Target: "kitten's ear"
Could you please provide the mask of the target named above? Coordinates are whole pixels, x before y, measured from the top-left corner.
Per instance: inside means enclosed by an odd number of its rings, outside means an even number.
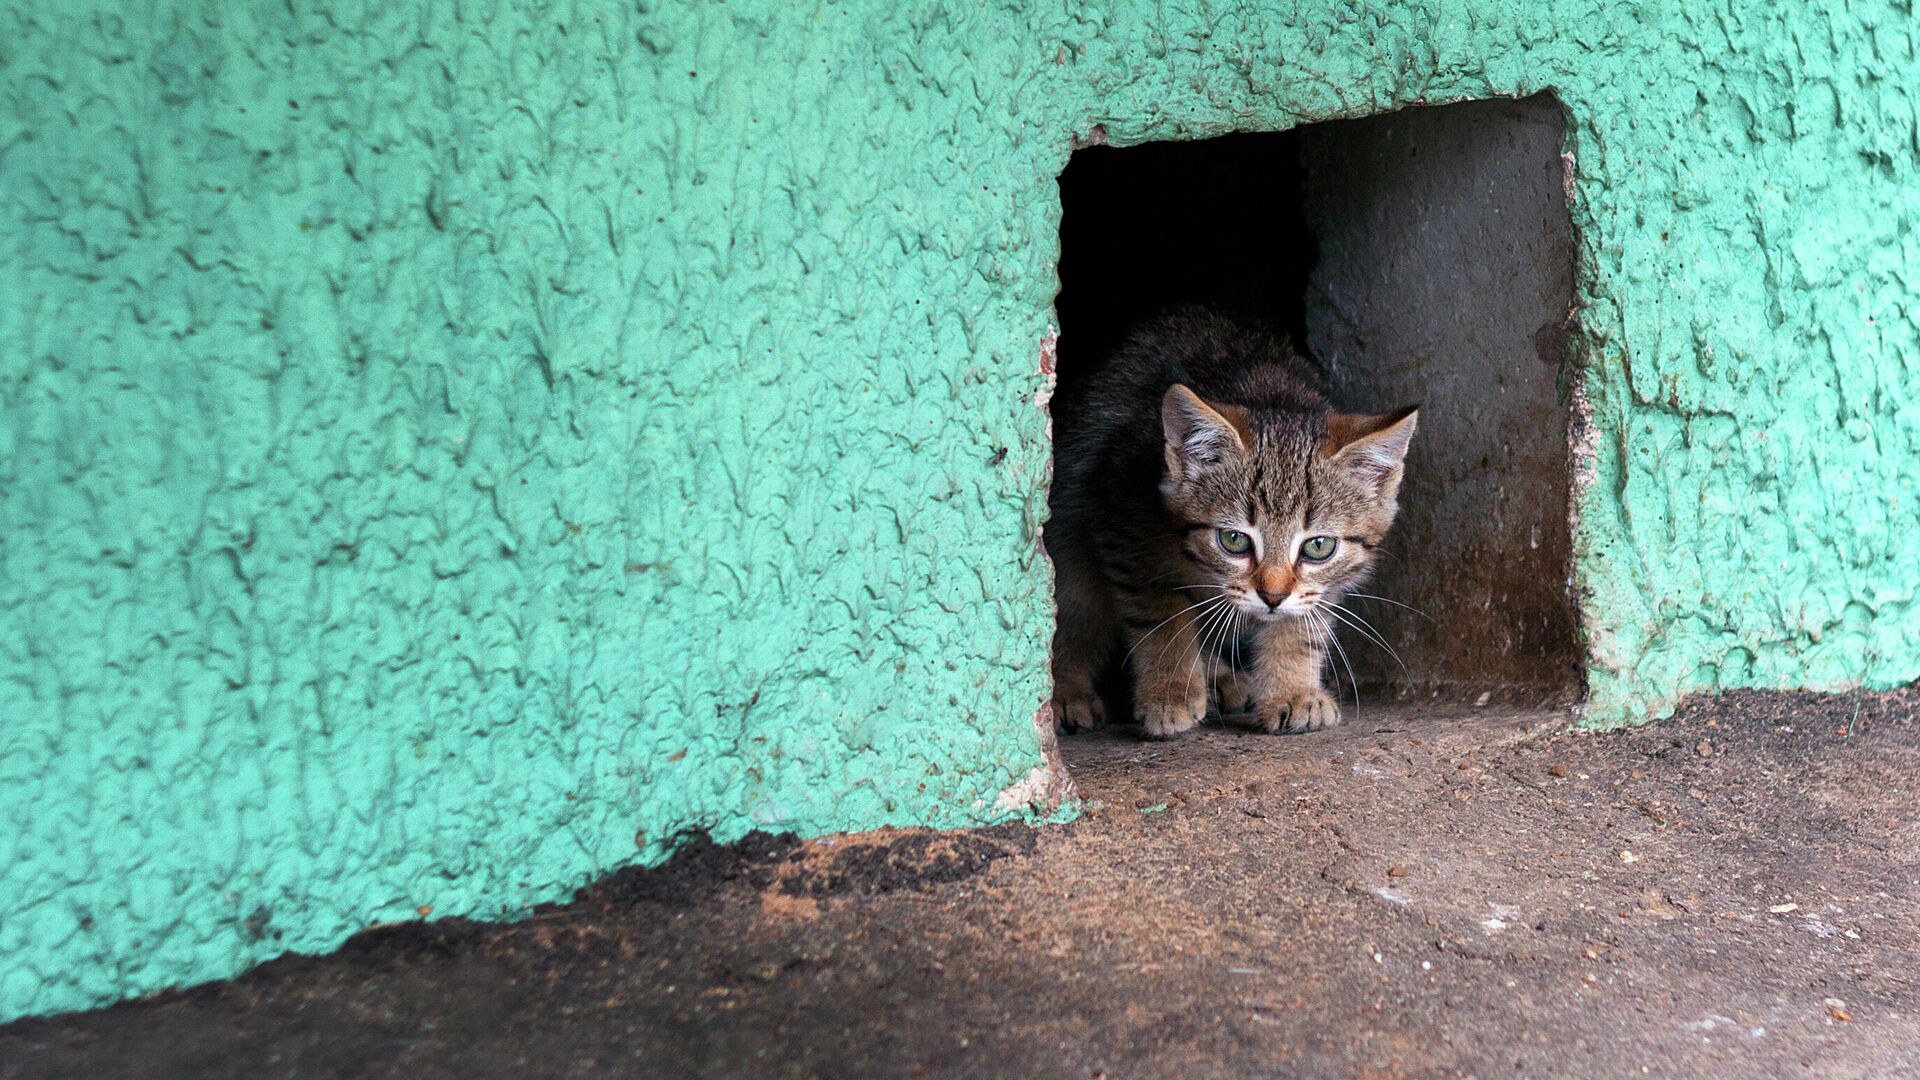
[[[1381,415],[1335,414],[1328,417],[1327,438],[1321,454],[1388,498],[1397,493],[1403,462],[1417,423],[1417,406],[1408,406]]]
[[[1162,413],[1167,468],[1170,476],[1178,478],[1222,462],[1231,456],[1246,453],[1245,411],[1235,406],[1215,407],[1204,401],[1184,384],[1174,384],[1163,394]]]

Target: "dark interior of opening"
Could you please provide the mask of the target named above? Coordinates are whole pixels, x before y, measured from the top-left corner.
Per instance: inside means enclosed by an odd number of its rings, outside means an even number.
[[[1368,591],[1395,601],[1347,600],[1395,650],[1398,660],[1356,631],[1341,634],[1363,695],[1563,703],[1578,698],[1582,676],[1576,609],[1570,594],[1568,331],[1572,307],[1573,255],[1561,157],[1562,115],[1558,103],[1545,96],[1405,110],[1381,116],[1200,141],[1081,149],[1059,179],[1063,208],[1058,370],[1062,388],[1088,375],[1133,322],[1165,306],[1199,300],[1283,326],[1330,370],[1339,408],[1372,412],[1417,402],[1422,410],[1401,496],[1402,510]]]
[[[1260,318],[1304,341],[1306,330],[1304,298],[1317,251],[1302,210],[1299,132],[1232,135],[1190,143],[1150,143],[1128,148],[1092,147],[1075,152],[1059,180],[1064,207],[1060,269],[1062,287],[1055,304],[1061,330],[1058,371],[1062,386],[1089,371],[1137,319],[1159,308],[1198,301]]]

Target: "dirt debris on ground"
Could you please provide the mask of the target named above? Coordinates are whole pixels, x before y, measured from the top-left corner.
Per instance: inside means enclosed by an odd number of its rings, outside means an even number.
[[[1062,740],[1088,811],[1071,825],[945,833],[905,829],[810,840],[760,835],[724,847],[695,839],[663,867],[618,872],[562,905],[510,926],[445,919],[366,933],[328,957],[286,957],[236,979],[107,1009],[0,1026],[0,1077],[910,1076],[1877,1077],[1920,1074],[1920,688],[1880,694],[1733,694],[1693,702],[1672,720],[1613,734],[1564,733],[1565,715],[1501,708],[1369,705],[1334,732],[1275,738],[1217,726],[1169,743],[1142,743],[1123,729]]]

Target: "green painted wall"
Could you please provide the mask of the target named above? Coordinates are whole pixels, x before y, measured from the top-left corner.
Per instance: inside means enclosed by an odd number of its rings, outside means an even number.
[[[625,862],[662,858],[677,832],[975,823],[1014,812],[999,794],[1043,763],[1031,716],[1047,694],[1049,573],[1035,546],[1049,459],[1038,365],[1054,284],[1057,176],[1076,136],[1101,123],[1116,142],[1198,137],[1462,98],[1555,91],[1569,110],[1593,424],[1578,540],[1596,721],[1646,715],[1688,690],[1737,685],[1887,685],[1920,675],[1920,492],[1920,61],[1911,4],[1485,3],[657,3],[0,3],[0,707],[0,1017],[65,1009],[230,973],[285,950],[323,950],[371,923],[432,913],[507,917]]]

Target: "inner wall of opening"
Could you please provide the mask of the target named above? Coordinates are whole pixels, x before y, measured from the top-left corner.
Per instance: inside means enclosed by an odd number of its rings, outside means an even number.
[[[1420,402],[1420,428],[1409,457],[1399,517],[1368,592],[1397,601],[1347,600],[1393,646],[1405,668],[1354,630],[1341,634],[1356,674],[1368,693],[1563,702],[1579,696],[1582,666],[1570,591],[1567,328],[1572,301],[1572,248],[1560,153],[1562,121],[1558,104],[1544,97],[1415,109],[1277,133],[1077,151],[1060,180],[1063,203],[1059,369],[1063,385],[1083,377],[1132,322],[1170,303],[1202,301],[1257,315],[1286,328],[1327,365],[1342,407],[1369,412]]]

